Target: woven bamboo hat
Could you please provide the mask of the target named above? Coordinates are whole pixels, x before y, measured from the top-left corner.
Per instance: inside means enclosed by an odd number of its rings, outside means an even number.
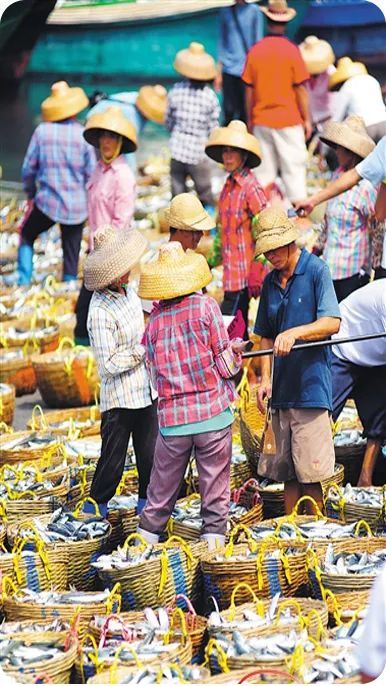
[[[167,103],[167,90],[161,85],[158,84],[153,86],[151,85],[144,86],[140,88],[136,101],[136,105],[138,109],[145,118],[159,124],[163,124],[165,118]]]
[[[375,147],[375,142],[367,133],[364,121],[362,118],[356,115],[350,115],[342,122],[328,122],[324,128],[320,138],[321,141],[334,148],[339,145],[355,153],[363,159],[372,152]]]
[[[95,290],[104,288],[127,273],[140,259],[147,247],[147,241],[140,232],[134,229],[126,230],[118,230],[108,225],[99,228],[94,237],[94,250],[87,256],[84,266],[84,280],[87,290]]]
[[[256,227],[257,237],[255,249],[256,256],[289,244],[297,239],[299,236],[298,230],[293,221],[288,218],[286,212],[278,207],[272,207],[262,210],[258,216]]]
[[[222,163],[222,155],[224,146],[230,146],[249,153],[245,163],[249,168],[257,167],[261,162],[261,156],[260,144],[254,135],[248,133],[247,128],[244,122],[237,120],[233,120],[227,126],[214,129],[211,134],[205,148],[206,154],[215,161]]]
[[[337,67],[334,73],[330,75],[329,82],[329,88],[330,90],[354,76],[367,74],[367,68],[363,63],[359,62],[353,62],[350,57],[346,56],[339,59],[337,63]]]
[[[43,120],[53,122],[63,120],[78,114],[89,105],[89,100],[82,88],[78,87],[70,87],[66,81],[59,81],[52,84],[51,89],[51,95],[44,100],[41,104],[41,111]]]
[[[173,198],[169,207],[165,208],[160,219],[170,227],[182,230],[193,231],[209,231],[216,226],[215,222],[206,211],[198,198],[190,193],[182,193]]]
[[[311,75],[315,75],[323,73],[327,68],[335,62],[335,56],[331,45],[326,41],[314,36],[307,36],[303,42],[299,46],[300,51],[307,68]]]
[[[185,253],[179,242],[173,241],[161,246],[156,260],[142,266],[139,288],[138,292],[141,298],[163,300],[174,298],[196,292],[209,284],[212,278],[211,272],[204,256],[188,249]]]
[[[177,54],[173,65],[175,70],[185,77],[196,80],[204,81],[214,79],[217,73],[215,62],[212,56],[205,51],[204,45],[196,42],[192,42],[187,49],[180,50]]]
[[[289,22],[295,17],[297,13],[295,9],[288,7],[286,0],[268,0],[268,7],[261,7],[261,10],[270,20],[280,22]]]
[[[99,112],[89,117],[84,130],[83,135],[87,142],[99,149],[99,140],[101,132],[106,130],[119,135],[122,137],[121,153],[130,153],[136,150],[137,146],[136,141],[136,132],[134,127],[129,120],[125,117],[121,108],[117,106],[112,106],[101,112]]]

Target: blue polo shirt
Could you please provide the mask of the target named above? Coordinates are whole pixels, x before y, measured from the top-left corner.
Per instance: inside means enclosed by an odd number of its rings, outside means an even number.
[[[294,327],[311,323],[322,317],[341,317],[339,308],[328,266],[319,258],[303,249],[298,260],[294,273],[287,283],[284,289],[280,286],[278,270],[272,270],[264,280],[254,332],[260,336],[273,339],[281,332]],[[272,407],[281,409],[292,408],[323,408],[332,411],[331,352],[329,346],[307,350],[293,351],[288,356],[275,358],[272,400]]]

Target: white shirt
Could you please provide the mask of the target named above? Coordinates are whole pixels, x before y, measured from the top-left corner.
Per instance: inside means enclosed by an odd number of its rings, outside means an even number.
[[[386,666],[386,566],[385,564],[375,580],[371,593],[369,607],[364,622],[364,629],[357,648],[357,655],[362,673],[375,678],[381,675]]]
[[[372,76],[367,74],[352,77],[343,84],[334,103],[334,108],[333,119],[336,121],[342,121],[349,115],[357,115],[363,118],[365,123],[366,127],[385,121],[386,121],[386,110],[379,82]]]
[[[386,278],[374,281],[352,293],[339,304],[342,318],[339,332],[331,338],[344,338],[386,331]],[[360,366],[369,367],[373,366],[386,365],[386,337],[359,342],[332,346],[333,353],[339,358]]]
[[[368,180],[375,186],[377,185],[386,179],[386,136],[383,136],[371,153],[355,167],[356,170],[361,177]]]

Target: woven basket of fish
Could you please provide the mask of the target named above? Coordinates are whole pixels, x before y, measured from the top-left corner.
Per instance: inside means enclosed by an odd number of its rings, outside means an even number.
[[[59,344],[59,328],[56,324],[42,321],[29,322],[17,319],[19,320],[9,320],[8,322],[0,324],[0,348],[22,348],[23,346],[31,344],[35,349],[41,353],[47,353],[56,349]]]
[[[7,383],[0,383],[0,422],[3,422],[8,425],[12,424],[13,420],[15,405],[15,387]]]
[[[17,640],[21,639],[29,643],[44,643],[52,640],[65,639],[70,629],[70,624],[59,619],[49,621],[37,622],[33,620],[27,620],[19,622],[2,622],[0,625],[0,642],[6,639]]]
[[[197,614],[190,600],[182,593],[176,595],[172,604],[168,608],[168,612],[172,619],[172,624],[175,629],[180,628],[181,631],[189,635],[192,645],[192,662],[197,663],[201,663],[203,659],[203,653],[207,640],[207,618]]]
[[[292,596],[303,586],[307,583],[306,552],[306,543],[297,541],[283,541],[275,536],[270,537],[259,543],[254,541],[249,530],[239,526],[232,531],[229,542],[225,547],[215,550],[204,555],[201,562],[206,596],[214,596],[220,609],[226,609],[230,604],[233,590],[236,584],[241,582],[250,586],[258,598],[270,598],[278,592],[285,596]],[[247,542],[234,545],[234,540],[239,534],[240,528],[244,531]],[[240,604],[249,600],[249,595],[243,587],[238,595],[238,599]]]
[[[26,394],[30,394],[35,392],[37,387],[36,376],[30,358],[24,349],[12,348],[14,349],[0,349],[0,382],[12,384],[16,390],[16,396],[19,397]]]
[[[108,502],[107,509],[107,518],[111,525],[112,529],[109,541],[109,550],[111,551],[118,547],[128,536],[136,531],[138,526],[139,518],[137,514],[137,509],[138,499],[137,492],[125,495],[117,494]]]
[[[60,453],[60,438],[48,432],[17,431],[9,435],[4,435],[0,436],[0,464],[13,464],[17,462],[37,460],[44,458],[49,454],[51,459]]]
[[[36,405],[33,409],[31,418],[27,424],[27,428],[33,430],[43,430],[68,437],[71,439],[100,434],[100,411],[97,406],[83,407],[49,411],[44,413],[40,405]]]
[[[249,386],[249,384],[245,376],[240,389],[240,434],[242,447],[249,460],[253,476],[257,474],[262,445],[262,437],[265,424],[265,414],[261,413],[257,406],[257,398],[258,386]]]
[[[99,379],[95,359],[90,349],[77,346],[69,339],[62,339],[56,351],[42,355],[33,355],[31,359],[36,375],[38,388],[47,406],[55,408],[72,408],[91,404],[97,396],[99,385]]]
[[[36,551],[27,550],[27,541],[16,540],[11,552],[4,551],[0,551],[0,567],[1,573],[7,577],[20,588],[28,588],[35,591],[45,590],[53,587],[59,590],[66,590],[68,582],[68,554],[66,550],[56,551],[48,550],[38,539],[34,540]]]
[[[130,494],[138,491],[139,484],[138,477],[138,471],[136,465],[134,453],[129,444],[127,459],[126,460],[125,469],[122,476],[121,481],[117,488],[116,492],[120,495],[130,495]]]
[[[283,685],[298,681],[298,679],[292,675],[284,668],[267,667],[259,668],[249,667],[245,669],[239,669],[220,673],[210,677],[207,681],[208,684],[221,684],[231,686],[242,683],[253,684],[258,684],[275,683]]]
[[[23,481],[16,483],[11,487],[5,484],[0,483],[0,494],[5,490],[2,500],[3,514],[7,521],[8,526],[14,523],[33,516],[38,516],[51,513],[66,501],[69,488],[69,474],[34,483],[24,489]]]
[[[330,488],[325,499],[326,511],[331,518],[338,518],[345,522],[353,522],[359,519],[363,519],[374,529],[383,529],[386,525],[386,487],[352,487],[349,483],[343,488],[333,484]]]
[[[302,658],[298,659],[297,674],[303,683],[342,683],[346,684],[351,683],[361,683],[359,663],[356,654],[356,642],[349,636],[345,636],[345,633],[350,630],[350,627],[340,627],[341,633],[341,638],[335,637],[337,640],[327,640],[324,646],[319,646],[316,653],[310,655],[306,655]]]
[[[327,606],[330,617],[330,625],[334,623],[338,625],[342,622],[347,622],[353,618],[362,619],[365,615],[369,600],[369,589],[363,591],[341,592],[336,594],[329,590],[324,590],[324,600]]]
[[[250,464],[247,457],[235,440],[234,436],[232,448],[232,454],[230,470],[230,487],[232,491],[241,487],[252,475]],[[187,494],[195,493],[199,492],[199,481],[197,467],[194,459],[189,462],[188,470],[185,479],[187,486]]]
[[[166,663],[168,662],[154,665],[146,665],[141,668],[137,666],[133,667],[112,667],[108,670],[104,670],[87,680],[87,684],[132,684],[132,686],[136,686],[142,682],[147,685],[151,684],[165,686],[191,683],[201,685],[211,682],[209,669],[196,665],[181,665],[177,663]]]
[[[44,674],[49,683],[61,684],[70,683],[71,671],[74,664],[77,652],[77,642],[72,638],[61,638],[30,644],[28,640],[18,639],[6,652],[6,656],[0,659],[0,666],[6,675],[15,678],[18,682],[20,676],[24,683],[36,683],[37,676]]]

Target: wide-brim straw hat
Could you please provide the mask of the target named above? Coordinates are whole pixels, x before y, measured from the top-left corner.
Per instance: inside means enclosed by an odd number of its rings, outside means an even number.
[[[270,20],[278,22],[289,22],[295,17],[297,13],[295,9],[288,6],[286,0],[268,0],[268,7],[261,7],[261,10]]]
[[[89,100],[82,88],[78,87],[70,87],[66,81],[59,81],[51,85],[51,95],[44,100],[41,104],[41,111],[43,120],[53,122],[63,120],[78,114],[89,105]]]
[[[138,262],[147,248],[148,242],[139,231],[132,229],[116,229],[110,225],[100,227],[94,237],[94,249],[86,258],[84,266],[84,282],[87,290],[95,290],[104,288],[123,276]]]
[[[257,236],[255,250],[256,256],[289,244],[298,239],[299,235],[298,230],[293,221],[289,219],[285,211],[278,207],[271,207],[262,210],[258,216],[256,224],[256,230]]]
[[[320,138],[321,141],[334,148],[339,145],[355,153],[363,159],[372,152],[376,145],[372,138],[367,133],[364,120],[360,117],[356,115],[350,115],[342,122],[328,122],[324,128]]]
[[[367,74],[368,72],[366,67],[363,63],[359,62],[353,62],[350,57],[346,56],[339,59],[337,63],[337,67],[334,73],[332,73],[329,79],[329,88],[330,90],[354,76]]]
[[[141,298],[161,300],[171,299],[199,291],[210,283],[212,276],[207,262],[204,256],[191,250],[184,251],[179,242],[173,241],[161,246],[156,260],[143,265],[141,270],[141,274],[138,293]]]
[[[261,163],[262,156],[259,142],[255,136],[249,133],[244,122],[237,120],[233,120],[227,126],[214,129],[211,134],[205,148],[205,152],[209,157],[217,162],[223,163],[223,148],[226,146],[237,148],[248,153],[245,165],[251,168],[256,167]]]
[[[217,71],[215,61],[212,56],[205,51],[204,45],[196,42],[191,42],[188,48],[179,51],[176,56],[173,65],[175,70],[185,77],[195,80],[204,81],[212,80],[216,77]]]
[[[162,213],[162,221],[172,228],[189,231],[209,231],[215,228],[216,224],[214,220],[204,208],[198,197],[188,193],[182,193],[173,198],[169,207],[165,208]]]
[[[311,75],[317,75],[322,73],[335,62],[335,56],[331,45],[326,41],[312,35],[313,36],[307,36],[299,46],[300,51],[307,68]]]
[[[138,109],[145,118],[159,124],[163,124],[165,119],[167,104],[167,91],[162,85],[156,84],[158,85],[147,85],[140,88],[136,101],[136,105]]]
[[[125,117],[121,108],[117,106],[111,106],[104,111],[96,113],[89,117],[84,130],[83,135],[87,142],[97,148],[99,148],[99,142],[102,131],[109,131],[122,137],[121,153],[130,153],[135,151],[137,147],[136,138],[136,131],[132,123]]]

